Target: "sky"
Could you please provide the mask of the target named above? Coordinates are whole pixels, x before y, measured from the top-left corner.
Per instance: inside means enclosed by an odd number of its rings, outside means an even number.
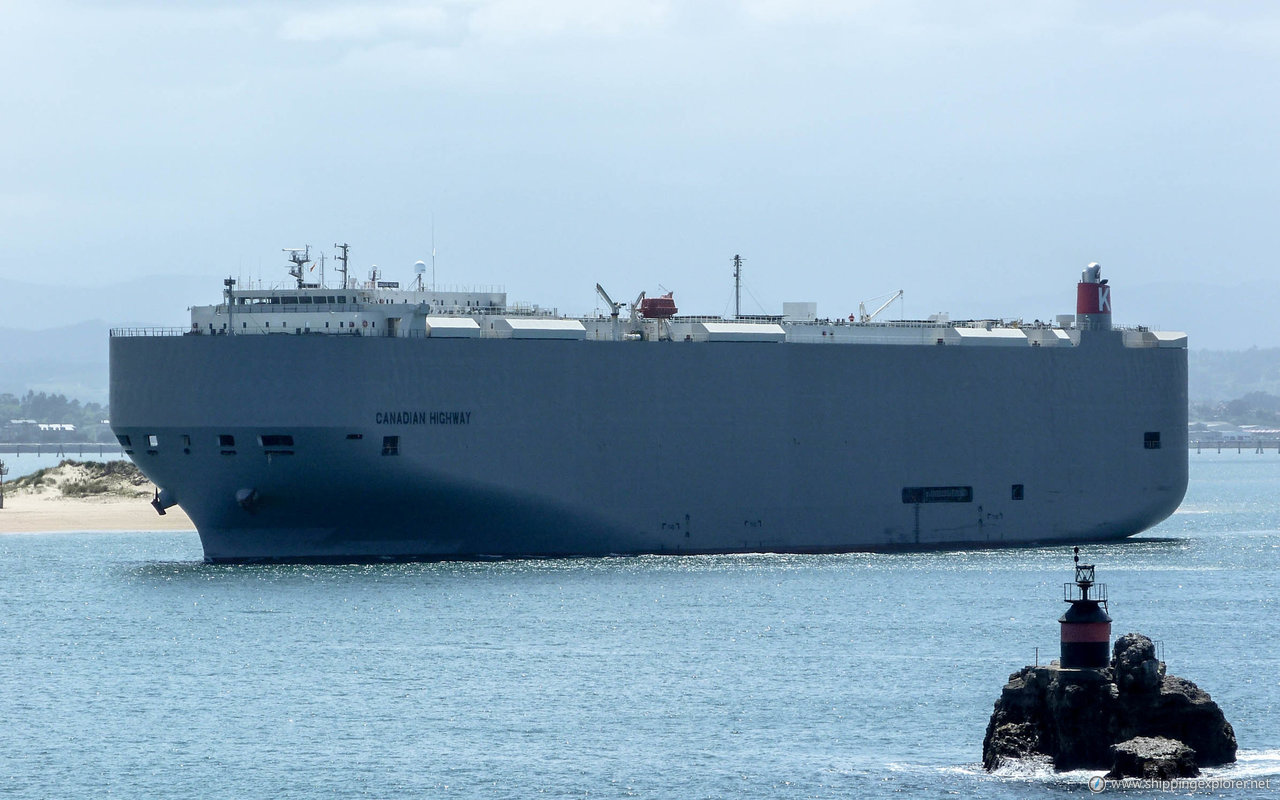
[[[349,243],[358,274],[377,263],[385,278],[408,281],[435,244],[439,285],[502,285],[516,299],[581,314],[599,307],[597,281],[618,299],[671,289],[683,313],[732,312],[732,256],[745,257],[744,312],[779,312],[783,301],[818,301],[820,316],[844,316],[864,301],[905,289],[898,316],[1029,317],[1071,312],[1080,268],[1097,260],[1115,288],[1117,321],[1181,328],[1178,307],[1136,303],[1138,296],[1195,298],[1209,291],[1280,297],[1273,265],[1280,225],[1280,4],[1269,3],[746,0],[463,0],[390,2],[0,0],[0,153],[0,276],[46,286],[95,287],[159,275],[208,278],[207,296],[171,298],[175,308],[217,301],[222,276],[287,281],[281,248]],[[1252,333],[1260,345],[1280,345],[1280,322]],[[1231,326],[1232,311],[1196,321],[1197,326]],[[1130,319],[1135,308],[1168,319]]]

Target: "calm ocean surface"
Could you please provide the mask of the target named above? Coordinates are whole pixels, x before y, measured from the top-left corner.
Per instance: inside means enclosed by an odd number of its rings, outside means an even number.
[[[1071,578],[1070,548],[899,555],[693,557],[367,566],[205,566],[195,533],[0,535],[0,795],[16,797],[647,797],[652,798],[1087,797],[1086,773],[985,775],[978,764],[988,715],[1010,671],[1055,656],[1063,583]],[[1192,485],[1180,512],[1143,538],[1084,550],[1109,588],[1116,634],[1136,630],[1163,641],[1170,671],[1200,683],[1223,708],[1241,743],[1241,762],[1211,775],[1280,780],[1280,455],[1191,453]],[[1218,790],[1226,798],[1259,793]]]

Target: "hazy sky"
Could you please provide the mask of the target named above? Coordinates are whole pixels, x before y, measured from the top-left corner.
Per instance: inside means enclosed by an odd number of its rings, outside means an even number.
[[[281,247],[349,242],[361,271],[376,262],[388,278],[411,279],[413,261],[428,258],[434,214],[440,283],[504,284],[514,298],[581,312],[594,308],[597,280],[618,297],[671,288],[683,312],[719,313],[731,307],[730,257],[747,257],[748,309],[778,311],[783,300],[817,300],[822,315],[845,315],[861,301],[903,287],[911,317],[945,309],[961,316],[1070,312],[1080,267],[1096,259],[1116,286],[1117,315],[1124,318],[1125,288],[1171,281],[1236,284],[1272,280],[1280,220],[1280,4],[1213,2],[927,2],[551,0],[451,0],[444,2],[1,2],[0,242],[4,276],[44,283],[102,284],[156,274],[208,275],[207,296],[174,298],[175,305],[214,301],[225,274],[285,279]],[[1019,308],[1019,299],[1061,295],[1059,308]]]

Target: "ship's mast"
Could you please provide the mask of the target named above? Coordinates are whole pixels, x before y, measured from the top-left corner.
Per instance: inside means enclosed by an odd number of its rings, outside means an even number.
[[[302,289],[304,281],[304,271],[303,267],[311,261],[309,254],[310,245],[306,245],[305,248],[286,248],[282,250],[289,254],[289,259],[295,265],[289,269],[289,274],[296,279],[298,289]]]
[[[348,288],[347,281],[348,262],[349,252],[349,244],[345,243],[341,244],[334,243],[334,247],[341,250],[341,256],[335,256],[335,260],[342,262],[342,267],[337,270],[342,276],[342,282],[341,289],[345,290]]]
[[[736,254],[733,259],[735,286],[735,319],[740,319],[741,270],[742,260],[741,256]]]
[[[236,284],[236,280],[228,276],[224,281],[226,299],[227,319],[227,325],[228,333],[234,335],[235,333],[233,316],[234,298],[234,288]]]

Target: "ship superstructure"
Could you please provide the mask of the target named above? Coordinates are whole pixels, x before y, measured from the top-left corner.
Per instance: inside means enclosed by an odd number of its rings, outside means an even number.
[[[813,552],[1111,539],[1135,534],[1173,513],[1187,487],[1185,334],[1111,327],[1110,287],[1094,264],[1077,285],[1077,315],[1052,322],[928,319],[882,323],[864,309],[844,319],[819,319],[814,303],[785,304],[783,315],[729,318],[681,315],[671,294],[618,304],[598,285],[609,312],[582,318],[513,303],[498,289],[442,291],[418,278],[408,289],[374,275],[356,286],[343,271],[340,289],[307,283],[296,250],[293,287],[240,289],[228,278],[220,304],[192,307],[191,328],[166,337],[116,330],[111,341],[113,428],[140,468],[162,488],[157,509],[180,503],[197,525],[209,560],[423,558],[630,553]]]

